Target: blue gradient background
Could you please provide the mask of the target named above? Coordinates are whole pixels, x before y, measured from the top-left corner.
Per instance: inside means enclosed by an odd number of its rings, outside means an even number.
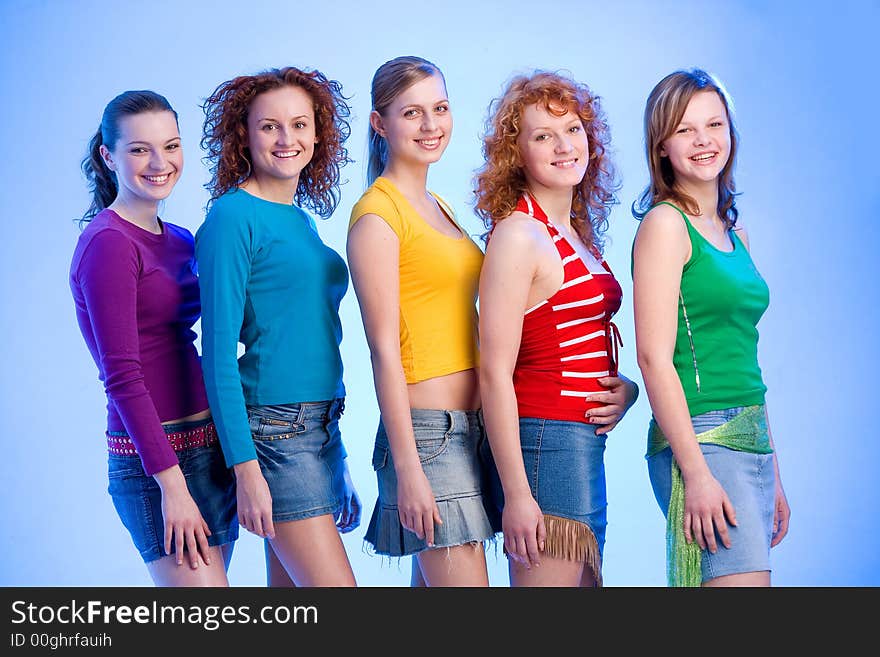
[[[275,66],[315,67],[343,83],[354,111],[350,149],[357,162],[344,170],[343,199],[333,219],[318,226],[324,239],[343,254],[348,211],[363,189],[370,79],[377,66],[396,55],[418,54],[436,62],[446,74],[456,131],[443,160],[430,171],[430,186],[454,203],[470,233],[483,230],[470,207],[471,174],[481,161],[479,138],[487,105],[513,73],[535,68],[566,69],[603,97],[623,186],[611,219],[607,258],[626,291],[618,322],[623,334],[622,371],[638,381],[632,323],[629,251],[636,225],[627,208],[646,182],[641,123],[645,97],[660,77],[679,67],[701,66],[720,75],[734,97],[742,140],[737,177],[741,217],[750,232],[753,256],[771,288],[771,305],[760,325],[760,356],[783,479],[793,512],[790,534],[772,553],[774,584],[788,586],[880,585],[875,374],[878,366],[878,210],[880,206],[876,27],[880,24],[880,5],[874,1],[825,3],[680,1],[665,9],[653,2],[487,2],[405,3],[392,0],[366,8],[348,0],[329,3],[230,2],[67,2],[4,0],[0,6],[3,102],[0,213],[4,225],[0,262],[2,286],[2,418],[0,586],[148,585],[152,584],[106,493],[104,393],[77,327],[67,281],[69,263],[88,195],[78,165],[106,102],[122,90],[149,88],[166,95],[179,112],[187,165],[161,216],[195,231],[203,219],[206,174],[198,144],[203,116],[198,106],[221,80]],[[607,586],[664,585],[664,521],[652,495],[643,458],[649,408],[644,394],[610,438],[607,454],[609,521],[604,573]],[[384,561],[365,552],[362,539],[377,491],[369,459],[378,416],[365,341],[354,292],[348,292],[342,307],[348,404],[342,427],[355,483],[366,508],[363,526],[344,538],[358,581],[368,586],[407,585],[409,561]],[[233,585],[264,584],[261,541],[243,530],[228,574]],[[506,560],[489,551],[491,584],[507,585]]]

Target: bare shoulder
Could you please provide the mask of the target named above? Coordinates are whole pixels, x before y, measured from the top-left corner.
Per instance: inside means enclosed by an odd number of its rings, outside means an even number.
[[[641,226],[650,227],[651,230],[659,230],[664,232],[681,233],[686,234],[687,230],[685,224],[685,220],[680,211],[670,205],[663,203],[657,205],[646,214],[641,221]]]
[[[543,234],[546,235],[546,231],[541,224],[525,213],[517,211],[495,224],[489,244],[495,243],[510,248],[526,250],[535,248]]]

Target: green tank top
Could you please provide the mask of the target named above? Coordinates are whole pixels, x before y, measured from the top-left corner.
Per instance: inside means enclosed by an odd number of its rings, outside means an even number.
[[[696,230],[685,213],[671,203],[662,202],[678,210],[685,222],[692,248],[692,255],[683,268],[678,309],[678,322],[673,362],[682,384],[691,416],[718,409],[763,404],[766,390],[757,358],[758,333],[757,324],[769,305],[769,288],[757,270],[746,248],[735,231],[728,231],[734,248],[730,253],[718,250]]]

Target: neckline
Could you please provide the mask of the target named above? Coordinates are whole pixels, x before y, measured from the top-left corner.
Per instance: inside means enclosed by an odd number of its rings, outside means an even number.
[[[106,210],[115,221],[120,222],[127,230],[131,230],[136,234],[153,241],[159,241],[164,240],[168,232],[167,224],[157,217],[162,232],[158,233],[154,233],[146,229],[123,217],[113,209],[106,208]]]
[[[455,237],[445,234],[432,225],[421,215],[407,198],[391,180],[383,176],[379,176],[376,181],[381,180],[392,188],[395,193],[405,202],[414,215],[418,217],[423,224],[430,230],[439,235],[447,239],[455,241],[461,241],[467,239],[467,235],[461,227],[447,211],[444,207],[445,203],[433,192],[427,190],[436,201],[441,212],[447,219],[459,232],[459,236]]]
[[[276,206],[283,208],[293,208],[301,211],[301,208],[293,202],[289,203],[283,203],[266,199],[258,196],[248,191],[242,187],[237,187],[235,191],[241,192],[249,197],[261,202]]]
[[[726,251],[722,250],[716,246],[703,235],[691,221],[687,214],[681,209],[669,201],[662,201],[657,205],[662,204],[669,205],[679,212],[685,220],[690,229],[699,237],[702,242],[719,255],[727,257],[732,257],[737,254],[739,247],[737,246],[738,238],[736,240],[732,229],[727,229],[727,234],[732,246],[731,251]]]

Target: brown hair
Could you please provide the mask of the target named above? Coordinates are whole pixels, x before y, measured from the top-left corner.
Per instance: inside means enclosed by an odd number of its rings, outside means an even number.
[[[675,174],[668,157],[661,156],[660,152],[665,141],[673,135],[685,112],[688,104],[695,94],[705,91],[713,91],[717,93],[727,113],[730,135],[730,152],[728,160],[718,177],[718,198],[717,213],[729,230],[735,226],[738,216],[738,211],[735,206],[736,189],[733,175],[739,140],[732,113],[732,103],[724,87],[715,77],[703,70],[702,69],[678,70],[664,77],[652,90],[647,100],[644,115],[645,149],[650,177],[650,183],[633,205],[632,214],[639,219],[643,218],[654,205],[665,200],[671,200],[680,204],[687,213],[698,216],[702,211],[697,202],[676,186]]]
[[[320,71],[306,71],[291,67],[267,70],[254,75],[240,76],[220,84],[202,106],[206,116],[201,145],[207,152],[205,160],[209,167],[211,179],[205,186],[212,196],[209,204],[228,191],[242,185],[251,173],[252,165],[248,144],[247,121],[249,109],[255,97],[265,92],[285,86],[301,88],[310,96],[314,104],[317,143],[313,157],[300,174],[294,200],[298,204],[308,206],[321,217],[326,218],[332,214],[339,202],[340,168],[351,161],[344,144],[350,133],[349,118],[350,110],[340,84],[334,80],[328,80]]]
[[[398,95],[414,84],[432,75],[438,75],[446,84],[442,73],[437,66],[425,59],[415,56],[401,56],[388,61],[378,68],[373,77],[371,87],[371,96],[372,110],[382,115]],[[387,162],[388,149],[386,140],[373,129],[371,124],[368,133],[368,160],[367,185],[371,185],[381,174]]]
[[[104,109],[100,125],[90,141],[87,154],[81,162],[81,168],[87,180],[92,197],[89,208],[79,221],[80,227],[91,220],[98,213],[113,203],[118,193],[118,184],[115,173],[108,168],[100,153],[100,148],[103,144],[109,151],[113,150],[119,137],[121,120],[126,117],[143,113],[168,111],[173,114],[176,122],[179,116],[165,97],[151,90],[130,90],[122,93],[111,100]]]
[[[589,145],[589,162],[583,180],[573,190],[571,217],[572,226],[586,246],[602,250],[604,233],[607,229],[610,209],[617,201],[615,193],[619,187],[608,152],[610,133],[599,99],[587,86],[556,72],[537,71],[530,75],[517,76],[510,81],[502,96],[491,102],[482,147],[485,163],[475,177],[476,211],[490,232],[494,224],[510,215],[527,187],[517,143],[523,111],[528,106],[539,104],[552,114],[559,116],[570,110],[583,122]]]

